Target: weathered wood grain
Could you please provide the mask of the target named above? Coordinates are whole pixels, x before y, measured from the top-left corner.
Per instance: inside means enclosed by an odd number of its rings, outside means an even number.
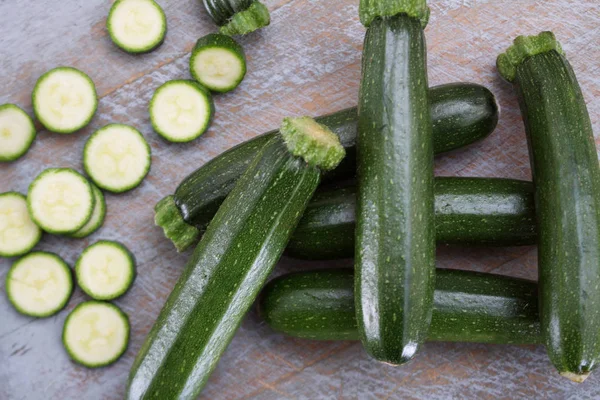
[[[0,165],[0,190],[26,191],[30,180],[45,167],[69,166],[81,169],[81,151],[89,133],[109,122],[126,122],[139,128],[149,141],[153,152],[152,171],[140,188],[123,195],[107,195],[108,217],[104,227],[90,238],[77,240],[46,235],[38,249],[55,251],[72,264],[84,247],[100,238],[121,240],[137,255],[139,275],[132,290],[116,303],[131,315],[133,341],[124,358],[113,366],[94,371],[72,364],[61,347],[60,334],[65,316],[86,297],[77,289],[66,310],[49,319],[35,320],[18,315],[0,295],[0,399],[122,399],[127,375],[134,357],[180,273],[189,253],[177,254],[153,224],[152,204],[175,189],[178,182],[196,167],[235,144],[278,125],[283,115],[317,115],[356,105],[364,31],[357,19],[358,0],[267,0],[272,13],[272,26],[242,39],[248,58],[248,76],[236,92],[216,97],[216,122],[202,138],[189,145],[169,145],[152,132],[146,107],[154,90],[166,80],[188,77],[188,53],[197,37],[215,29],[197,0],[160,1],[168,15],[169,31],[165,44],[155,52],[141,56],[130,56],[113,47],[103,29],[109,1],[0,0],[0,103],[15,102],[30,110],[30,92],[38,76],[49,68],[63,64],[72,65],[91,74],[101,96],[98,115],[83,132],[66,137],[42,131],[28,155],[14,164]],[[408,366],[396,368],[372,362],[356,342],[325,343],[287,338],[272,332],[252,312],[243,324],[201,397],[208,399],[371,399],[400,398],[429,399],[464,398],[598,398],[600,394],[600,373],[578,387],[557,376],[540,346],[498,346],[438,343],[427,344],[420,356]],[[503,110],[498,130],[484,142],[436,160],[437,175],[488,176],[531,178],[524,132],[512,87],[498,79],[494,64],[496,55],[505,49],[516,35],[552,29],[562,42],[582,86],[600,149],[600,4],[596,0],[580,1],[558,0],[545,1],[431,0],[432,17],[427,31],[430,84],[462,80],[484,83],[495,92]],[[536,255],[533,247],[498,249],[438,248],[438,265],[536,278]],[[283,259],[275,274],[301,268],[307,262]],[[0,260],[0,282],[4,279],[11,260]],[[334,265],[351,265],[349,259]],[[326,264],[315,262],[311,268]]]

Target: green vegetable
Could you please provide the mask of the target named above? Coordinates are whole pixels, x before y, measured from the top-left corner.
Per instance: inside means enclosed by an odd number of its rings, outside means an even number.
[[[531,281],[490,274],[456,270],[437,269],[432,322],[427,338],[432,341],[450,341],[507,344],[529,344],[541,342],[537,303],[537,285]],[[277,331],[296,337],[320,340],[355,340],[359,338],[356,319],[353,284],[354,280],[353,271],[349,269],[327,269],[283,275],[273,280],[262,291],[258,305],[260,313],[270,327]]]
[[[0,226],[0,257],[14,257],[23,255],[31,251],[40,240],[42,236],[42,231],[31,219],[28,212],[26,197],[20,193],[14,192],[7,192],[5,193],[0,193],[0,220],[2,223]]]
[[[17,106],[13,104],[4,104],[0,106],[0,162],[7,162],[16,160],[24,155],[30,148],[36,136],[36,130],[33,122],[30,116]]]
[[[537,220],[539,225],[538,260],[542,330],[550,359],[561,374],[576,382],[583,382],[600,361],[600,251],[600,169],[590,120],[582,94],[573,70],[561,51],[561,47],[550,31],[532,37],[520,36],[506,52],[498,57],[498,68],[502,76],[513,83],[517,92],[528,138],[534,179]]]
[[[199,39],[195,46],[190,59],[190,68],[191,74],[195,80],[210,90],[217,92],[228,92],[236,88],[242,81],[246,73],[246,61],[243,49],[234,39],[226,35],[218,34],[209,34]]]
[[[106,204],[104,196],[101,191],[97,186],[91,185],[93,194],[95,199],[95,203],[92,215],[88,222],[84,226],[74,233],[68,235],[73,238],[83,238],[88,236],[92,234],[98,230],[102,225],[104,221],[106,214]]]
[[[204,6],[209,15],[217,25],[221,26],[224,25],[237,13],[245,10],[251,6],[254,0],[203,0]]]
[[[436,240],[438,244],[481,245],[486,246],[527,245],[536,244],[535,210],[533,196],[533,185],[529,182],[507,179],[485,178],[438,177],[434,179]],[[303,259],[331,259],[354,257],[356,187],[351,183],[343,187],[325,188],[316,193],[306,210],[287,247],[287,255]]]
[[[355,278],[356,308],[359,334],[366,351],[377,360],[393,364],[402,364],[412,359],[425,339],[428,332],[432,314],[435,273],[434,189],[433,180],[433,142],[427,81],[426,50],[423,28],[419,20],[404,14],[386,18],[376,18],[367,29],[363,51],[361,84],[359,93],[357,154],[358,174],[357,184]],[[424,0],[410,2],[424,5]]]
[[[129,53],[136,54],[149,52],[157,48],[163,43],[167,30],[167,22],[165,14],[162,8],[153,0],[117,0],[112,6],[108,16],[106,26],[111,39],[119,48]]]
[[[419,20],[424,30],[428,22],[430,14],[430,10],[425,1],[421,0],[360,0],[359,5],[359,17],[362,24],[366,27],[370,26],[374,19],[381,17],[392,17],[401,14]]]
[[[184,179],[177,189],[174,195],[165,197],[156,207],[156,223],[164,229],[165,236],[172,241],[180,252],[197,242],[200,233],[205,229],[225,197],[229,193],[256,153],[276,132],[270,132],[256,137],[229,150],[210,161]],[[498,119],[498,108],[492,93],[483,86],[466,83],[455,83],[430,88],[431,113],[434,137],[434,152],[440,153],[458,148],[482,139],[494,130]],[[318,118],[317,121],[327,126],[337,134],[346,150],[346,157],[336,169],[324,175],[324,180],[330,181],[353,177],[356,171],[355,158],[355,142],[358,116],[355,107]]]
[[[135,361],[131,372],[127,398],[135,399],[195,398],[200,392],[279,258],[304,210],[320,181],[320,166],[325,165],[334,167],[343,155],[343,149],[335,135],[323,126],[288,119],[282,127],[282,137],[297,135],[300,129],[304,138],[286,144],[280,136],[271,137],[256,156],[217,212],[170,296]],[[338,149],[329,151],[330,157],[322,160],[322,165],[312,166],[305,161],[322,152],[321,147]],[[321,146],[305,146],[315,140],[320,140]]]
[[[255,1],[245,10],[234,14],[230,20],[224,25],[220,27],[219,32],[225,35],[244,35],[252,32],[270,24],[270,15],[267,7],[259,1]]]

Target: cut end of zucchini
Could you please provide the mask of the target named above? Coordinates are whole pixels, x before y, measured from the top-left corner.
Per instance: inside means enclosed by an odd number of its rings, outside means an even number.
[[[582,383],[589,377],[590,373],[590,372],[582,374],[579,374],[571,372],[561,372],[560,375],[576,383]]]
[[[75,238],[82,238],[86,237],[90,235],[99,229],[102,225],[104,221],[106,213],[106,204],[104,196],[99,188],[95,185],[91,185],[95,200],[95,204],[92,216],[88,222],[84,226],[74,233],[69,236]]]
[[[365,27],[369,27],[371,23],[375,18],[382,17],[391,17],[400,14],[405,14],[420,21],[421,25],[424,29],[428,23],[430,15],[430,10],[427,4],[426,0],[393,0],[389,1],[373,0],[360,0],[359,7],[359,17],[361,22]]]
[[[14,192],[0,193],[0,257],[13,257],[23,255],[29,252],[39,241],[42,235],[41,229],[31,220],[27,207],[26,197],[20,193]]]
[[[0,162],[7,161],[13,161],[24,155],[29,149],[36,135],[35,127],[31,117],[20,108],[13,104],[0,105]]]
[[[117,307],[109,303],[94,301],[89,301],[79,304],[66,318],[63,329],[63,343],[70,357],[75,361],[89,368],[94,368],[108,365],[116,361],[126,350],[128,345],[130,328],[128,317]]]
[[[503,78],[510,82],[514,80],[516,73],[517,67],[528,58],[535,55],[551,51],[555,51],[564,56],[564,53],[560,44],[553,33],[548,30],[537,35],[527,36],[519,36],[514,40],[512,45],[507,49],[505,53],[500,54],[497,59],[497,67],[499,72]]]
[[[33,92],[32,99],[35,115],[46,128],[53,132],[65,134],[73,133],[87,125],[93,117],[97,108],[97,95],[94,83],[86,74],[74,68],[68,67],[59,67],[47,72],[38,79]]]
[[[173,80],[165,83],[156,90],[150,104],[150,116],[154,130],[165,139],[172,142],[189,142],[202,135],[209,127],[214,111],[214,106],[211,94],[208,90],[196,82],[189,80]]]
[[[218,31],[222,34],[231,36],[236,35],[244,35],[252,32],[270,24],[270,15],[267,7],[259,1],[255,1],[245,10],[234,14],[227,24],[221,27]]]
[[[163,10],[154,0],[118,0],[112,5],[107,21],[107,29],[112,40],[118,47],[127,52],[133,54],[150,52],[162,44],[166,35],[167,27],[167,21]]]
[[[155,207],[155,224],[163,229],[164,235],[176,245],[178,253],[185,250],[197,242],[200,236],[200,231],[195,227],[186,223],[182,217],[172,195],[169,195],[158,202]]]
[[[246,73],[246,64],[245,55],[243,49],[234,39],[229,36],[221,34],[208,34],[198,40],[190,58],[190,67],[191,75],[201,84],[212,91],[223,93],[228,92],[236,88],[242,81]]]
[[[51,316],[61,310],[67,303],[73,289],[71,270],[61,258],[53,253],[41,252],[34,252],[15,262],[9,271],[6,280],[6,290],[8,298],[18,312],[28,316],[39,317]]]
[[[332,132],[329,128],[316,122],[313,118],[305,116],[306,117],[284,118],[280,130],[284,140],[290,152],[294,155],[303,158],[309,165],[318,167],[324,170],[333,170],[341,161],[345,155],[345,150],[339,141],[339,137]]]
[[[121,193],[137,187],[147,175],[150,169],[151,161],[151,149],[142,134],[136,129],[130,126],[121,124],[110,124],[94,132],[88,140],[84,149],[84,167],[86,172],[95,184],[105,190],[116,193]]]

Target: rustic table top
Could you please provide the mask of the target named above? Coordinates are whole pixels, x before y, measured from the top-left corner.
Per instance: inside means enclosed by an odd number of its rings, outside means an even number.
[[[189,253],[178,254],[153,223],[153,204],[165,195],[171,193],[183,177],[216,155],[238,143],[278,126],[282,117],[290,115],[320,115],[356,105],[364,30],[357,18],[358,0],[266,0],[273,17],[271,26],[241,39],[248,55],[248,74],[241,86],[231,94],[215,96],[217,113],[212,127],[201,139],[186,145],[166,144],[152,131],[147,110],[149,100],[156,87],[171,79],[188,78],[188,55],[197,38],[216,29],[197,0],[159,0],[168,18],[169,33],[163,46],[148,55],[134,56],[119,51],[110,41],[104,28],[110,2],[106,0],[24,0],[16,1],[0,0],[0,103],[17,103],[31,113],[31,90],[40,74],[58,65],[71,65],[88,73],[96,83],[100,99],[98,113],[90,125],[77,134],[64,136],[41,131],[28,155],[17,162],[0,166],[0,192],[11,190],[25,192],[32,178],[47,167],[73,167],[81,170],[81,153],[86,138],[96,129],[110,122],[130,123],[142,131],[152,147],[153,163],[149,176],[139,188],[122,195],[107,194],[108,214],[104,227],[88,239],[78,240],[46,235],[37,248],[56,252],[72,264],[87,245],[101,238],[122,240],[138,258],[138,277],[131,291],[116,303],[129,314],[133,328],[129,351],[117,364],[93,371],[70,362],[59,339],[65,317],[74,306],[87,298],[77,289],[65,310],[49,319],[31,319],[15,313],[3,294],[0,298],[0,399],[118,399],[124,396],[128,371],[137,352],[183,268]],[[294,339],[273,332],[252,312],[245,320],[201,396],[207,399],[347,398],[352,399],[408,398],[429,399],[456,398],[598,398],[600,394],[600,373],[593,374],[584,384],[576,385],[560,377],[551,366],[542,346],[511,346],[440,343],[428,343],[416,359],[406,366],[392,367],[370,360],[357,342],[322,342]],[[431,18],[427,31],[430,85],[466,80],[487,85],[496,95],[503,111],[498,128],[486,141],[436,160],[436,174],[531,179],[523,126],[513,90],[496,74],[495,59],[517,35],[553,30],[561,41],[579,79],[596,133],[596,144],[600,149],[600,3],[596,0],[510,0],[430,0]],[[534,247],[491,249],[438,249],[438,266],[484,271],[536,279],[536,252]],[[282,259],[276,273],[306,268],[307,262]],[[1,259],[0,282],[4,279],[12,260]],[[326,265],[351,265],[350,259]],[[327,263],[312,262],[309,267],[323,266]]]

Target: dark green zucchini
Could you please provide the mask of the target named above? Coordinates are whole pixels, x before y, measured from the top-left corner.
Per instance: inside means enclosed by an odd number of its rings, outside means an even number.
[[[181,182],[174,195],[165,197],[161,202],[177,204],[179,212],[173,210],[175,215],[180,214],[183,219],[156,214],[156,223],[164,229],[165,236],[172,241],[180,252],[196,242],[237,180],[246,169],[251,159],[266,141],[277,132],[273,131],[256,137],[225,152],[207,163],[192,173]],[[453,83],[430,88],[431,115],[433,126],[434,151],[438,154],[456,149],[480,140],[489,135],[494,129],[498,120],[498,107],[492,93],[486,88],[480,85],[467,83]],[[317,121],[327,126],[340,137],[341,143],[345,147],[347,155],[338,167],[324,175],[323,180],[329,182],[352,177],[356,174],[355,153],[355,143],[358,118],[356,108],[352,108],[317,118]]]
[[[192,256],[141,349],[131,370],[127,399],[153,399],[196,398],[199,394],[279,258],[304,210],[320,181],[320,168],[334,168],[345,154],[337,136],[310,118],[284,119],[280,134],[268,140],[241,177],[218,211]]]
[[[217,25],[221,27],[220,32],[223,34],[232,35],[249,33],[266,26],[270,24],[270,15],[266,6],[257,0],[203,0],[204,7],[211,18]]]
[[[246,10],[255,0],[203,0],[204,6],[209,15],[218,26],[224,25],[237,13]]]
[[[362,74],[359,96],[358,114],[356,235],[355,258],[355,300],[359,335],[366,351],[377,360],[393,364],[404,364],[413,358],[426,338],[432,314],[435,273],[434,191],[433,176],[433,138],[427,82],[426,49],[423,28],[419,20],[404,13],[393,17],[377,18],[372,21],[366,33],[362,59]],[[415,0],[408,3],[425,3],[425,0]]]
[[[519,36],[506,52],[498,57],[498,69],[502,76],[514,84],[525,124],[531,156],[539,236],[538,247],[541,323],[547,349],[552,362],[561,374],[576,382],[582,382],[598,364],[600,357],[600,171],[592,128],[586,105],[575,75],[560,46],[551,32],[544,32],[537,36]]]
[[[537,303],[537,286],[535,282],[491,274],[437,268],[432,323],[426,339],[432,341],[470,342],[504,344],[526,344],[541,343]],[[259,313],[269,326],[275,330],[291,336],[319,340],[355,340],[359,338],[356,321],[353,285],[355,279],[351,269],[327,269],[289,274],[277,278],[268,283],[263,290],[258,303]]]
[[[486,178],[436,177],[434,181],[435,207],[435,224],[436,240],[438,244],[473,246],[500,246],[531,245],[536,243],[536,228],[533,186],[530,182],[508,179]],[[286,254],[293,257],[303,259],[332,259],[354,257],[356,188],[352,181],[345,186],[319,189],[310,202],[287,247]]]

